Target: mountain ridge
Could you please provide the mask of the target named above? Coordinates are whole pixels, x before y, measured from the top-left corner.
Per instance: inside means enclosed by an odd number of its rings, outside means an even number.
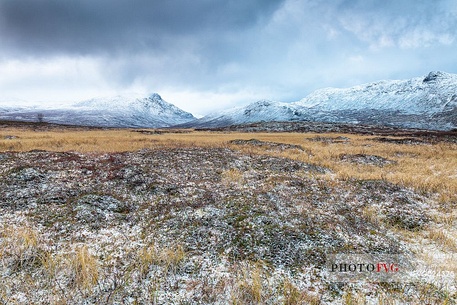
[[[243,107],[225,111],[219,115],[212,115],[181,125],[185,127],[212,128],[236,124],[242,124],[269,121],[309,121],[394,126],[397,127],[442,130],[449,130],[457,128],[457,75],[439,71],[433,71],[424,76],[405,80],[384,80],[355,86],[348,88],[326,88],[317,90],[297,102],[289,103],[266,101],[255,102]]]
[[[132,97],[118,96],[106,98],[96,98],[74,103],[70,105],[46,106],[24,106],[19,103],[13,103],[17,106],[0,106],[0,119],[31,122],[42,121],[50,123],[101,127],[164,128],[168,127],[191,128],[215,128],[243,124],[277,121],[291,122],[298,121],[359,124],[437,130],[451,130],[457,128],[457,75],[440,71],[433,71],[424,76],[403,80],[383,80],[345,88],[325,88],[317,90],[296,102],[288,103],[278,101],[262,100],[243,106],[216,112],[198,119],[191,114],[163,100],[157,92],[147,97]]]
[[[163,100],[159,94],[154,93],[148,97],[142,98],[118,96],[105,98],[96,98],[83,101],[68,105],[61,105],[47,108],[36,106],[22,107],[4,107],[0,106],[0,119],[9,119],[21,121],[34,121],[41,120],[51,123],[75,125],[105,127],[131,127],[154,128],[169,127],[175,125],[184,123],[196,119],[193,115]],[[37,118],[40,114],[41,119]]]

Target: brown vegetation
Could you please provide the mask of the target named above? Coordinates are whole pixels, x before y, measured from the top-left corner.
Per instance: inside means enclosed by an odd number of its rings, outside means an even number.
[[[173,298],[177,302],[195,304],[317,304],[338,300],[345,304],[411,302],[437,304],[455,304],[457,295],[453,289],[427,282],[406,286],[392,284],[367,286],[331,285],[319,277],[319,268],[326,251],[386,251],[407,249],[438,271],[450,272],[456,281],[455,257],[457,233],[457,144],[449,142],[433,142],[414,136],[397,137],[333,133],[257,133],[174,130],[83,129],[54,127],[34,130],[23,126],[0,128],[1,215],[0,220],[0,278],[5,284],[0,287],[0,304],[37,304],[41,301],[51,304],[167,304],[166,299]],[[405,291],[413,291],[414,296],[404,295]],[[48,295],[40,301],[39,293]]]

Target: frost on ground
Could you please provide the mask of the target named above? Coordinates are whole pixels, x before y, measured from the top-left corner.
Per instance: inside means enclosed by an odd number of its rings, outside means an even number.
[[[375,155],[357,154],[353,155],[343,154],[341,155],[340,156],[340,160],[346,162],[354,163],[359,164],[365,164],[377,166],[381,167],[392,164],[394,164],[397,162]]]
[[[329,169],[284,158],[244,154],[224,148],[175,148],[110,154],[35,151],[22,153],[1,153],[0,158],[0,247],[1,304],[295,304],[337,304],[362,301],[375,304],[383,300],[394,300],[406,304],[417,301],[436,303],[447,298],[450,305],[456,298],[455,291],[442,285],[429,273],[424,281],[413,277],[409,283],[363,283],[355,284],[333,283],[326,280],[325,257],[330,253],[398,253],[416,259],[413,245],[402,237],[401,233],[418,234],[432,221],[429,211],[430,198],[383,181],[336,180],[329,177]],[[267,145],[276,148],[272,143],[247,142],[238,145]],[[455,285],[455,273],[448,281]]]

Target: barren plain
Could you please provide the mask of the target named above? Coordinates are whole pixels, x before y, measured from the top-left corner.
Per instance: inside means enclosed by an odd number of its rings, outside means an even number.
[[[67,127],[44,124],[14,124],[3,122],[0,129],[0,304],[455,304],[457,300],[457,134],[453,131],[445,134],[392,130],[329,128],[316,127],[273,132],[266,127],[253,130],[252,126],[235,130],[204,130],[102,129]],[[403,282],[331,282],[325,264],[328,253],[398,253],[415,263],[416,267]]]

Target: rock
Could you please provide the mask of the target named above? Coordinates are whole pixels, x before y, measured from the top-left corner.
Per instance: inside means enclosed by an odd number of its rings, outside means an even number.
[[[7,139],[16,139],[19,137],[12,135],[6,135],[2,138]]]
[[[83,197],[78,200],[78,206],[85,205],[92,206],[90,207],[101,209],[99,210],[120,213],[128,211],[128,207],[126,203],[120,201],[110,196],[105,196],[107,195],[102,196],[90,194]]]
[[[266,147],[270,149],[276,149],[280,150],[291,149],[295,149],[303,151],[304,149],[299,145],[295,145],[282,143],[263,141],[256,139],[243,140],[241,139],[237,139],[229,141],[230,144],[241,145],[249,145],[253,146]]]
[[[444,76],[444,73],[439,71],[432,71],[425,77],[423,81],[424,83],[433,82],[440,78]]]
[[[25,182],[29,182],[35,180],[43,179],[45,176],[34,168],[25,168],[14,174],[13,175],[17,180]]]
[[[128,212],[128,207],[125,203],[114,198],[113,197],[104,195],[102,196],[90,194],[82,197],[77,202],[77,206],[73,209],[76,213],[76,219],[85,223],[89,224],[91,228],[97,229],[104,225],[109,220],[120,216],[120,213]]]
[[[341,162],[342,161],[360,164],[374,165],[375,166],[382,167],[388,165],[397,163],[395,162],[397,161],[390,160],[376,155],[356,154],[353,155],[349,154],[344,154],[340,155],[340,157]]]
[[[347,137],[342,136],[334,137],[330,137],[318,136],[307,140],[317,142],[332,143],[347,143],[351,140]]]

